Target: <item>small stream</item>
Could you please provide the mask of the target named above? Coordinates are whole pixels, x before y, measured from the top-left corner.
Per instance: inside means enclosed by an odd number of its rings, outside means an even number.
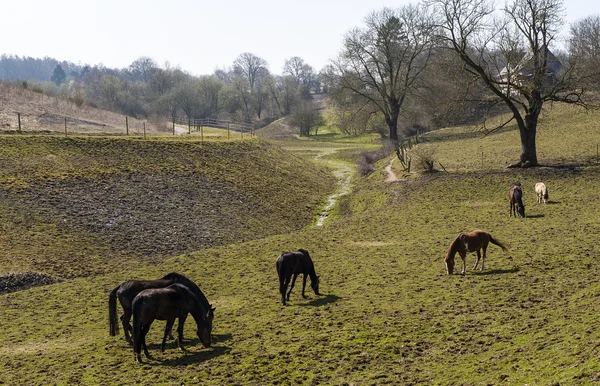
[[[315,226],[323,226],[326,219],[328,218],[330,210],[334,207],[339,198],[349,193],[353,171],[351,167],[345,163],[328,161],[328,165],[334,169],[333,175],[338,179],[338,188],[335,193],[331,194],[327,199],[327,204],[324,208]],[[336,150],[325,152],[318,155],[313,159],[318,160],[322,157],[334,153]]]

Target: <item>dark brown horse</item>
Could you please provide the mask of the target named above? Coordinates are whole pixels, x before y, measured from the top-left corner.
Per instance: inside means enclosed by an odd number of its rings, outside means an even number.
[[[311,287],[315,294],[319,296],[319,279],[316,274],[313,262],[310,257],[309,252],[303,249],[299,249],[297,252],[284,252],[276,259],[276,267],[279,279],[281,296],[283,305],[286,305],[286,295],[287,287],[291,279],[291,286],[289,291],[287,294],[287,300],[289,301],[290,295],[295,283],[296,279],[299,274],[303,274],[303,279],[302,296],[305,297],[305,289],[307,278],[307,276],[310,276],[311,282]]]
[[[132,303],[135,297],[142,291],[146,289],[159,288],[163,288],[175,283],[180,283],[188,287],[201,302],[206,309],[210,310],[210,315],[211,323],[214,318],[214,308],[212,308],[207,299],[195,283],[183,275],[175,272],[171,272],[160,279],[154,280],[134,280],[125,282],[119,285],[112,290],[109,296],[109,323],[111,336],[116,336],[118,332],[117,307],[116,303],[118,298],[124,312],[120,318],[122,323],[126,340],[132,345],[132,340],[130,336],[131,327],[130,322],[132,314]]]
[[[517,217],[517,214],[524,219],[525,215],[525,208],[522,201],[522,189],[520,184],[512,186],[509,190],[509,194],[508,194],[510,205],[509,217],[513,216]]]
[[[136,296],[132,304],[133,318],[133,340],[134,358],[138,363],[142,363],[141,352],[142,346],[146,357],[150,357],[147,348],[145,338],[153,321],[157,319],[167,321],[161,346],[163,352],[167,336],[174,323],[175,319],[179,318],[178,329],[178,345],[182,350],[184,322],[190,312],[197,323],[197,336],[205,347],[209,347],[211,343],[212,322],[209,317],[209,309],[205,308],[200,300],[194,295],[190,289],[181,284],[176,283],[164,288],[156,288],[143,290]]]
[[[465,276],[466,268],[466,256],[467,252],[477,252],[477,260],[472,269],[476,269],[481,258],[481,254],[480,251],[483,250],[483,258],[480,270],[484,269],[487,247],[490,242],[501,247],[505,251],[507,251],[506,246],[493,238],[489,233],[481,230],[477,230],[467,233],[459,233],[449,247],[444,259],[448,274],[452,274],[455,264],[454,259],[456,252],[460,255],[462,260],[463,266],[461,274]]]

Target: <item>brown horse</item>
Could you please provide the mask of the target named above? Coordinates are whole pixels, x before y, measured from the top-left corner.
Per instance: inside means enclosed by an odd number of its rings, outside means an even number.
[[[291,286],[289,291],[287,294],[287,300],[289,301],[290,295],[295,283],[297,276],[302,273],[303,275],[303,280],[302,295],[305,299],[305,288],[308,275],[311,279],[311,287],[315,294],[319,296],[319,279],[315,271],[314,265],[310,257],[309,252],[303,249],[300,249],[295,252],[284,252],[276,259],[276,267],[280,284],[280,291],[282,298],[282,304],[286,306],[286,293],[287,287],[291,279]]]
[[[509,190],[509,194],[508,194],[510,206],[509,217],[513,215],[517,218],[517,214],[524,219],[525,215],[525,208],[522,201],[522,189],[520,184],[512,186]]]
[[[167,321],[161,346],[163,352],[167,336],[173,325],[176,318],[179,318],[178,331],[178,347],[182,348],[184,322],[190,312],[197,323],[197,334],[204,347],[209,347],[211,343],[212,322],[209,317],[209,312],[187,286],[176,283],[164,288],[156,288],[143,290],[136,296],[132,304],[133,316],[133,340],[134,358],[138,363],[142,363],[141,352],[142,347],[146,357],[150,357],[146,344],[145,338],[154,319]]]
[[[207,299],[197,285],[192,281],[183,275],[175,272],[171,272],[160,279],[154,280],[134,280],[125,282],[119,285],[112,290],[109,296],[109,324],[111,336],[116,336],[118,332],[117,307],[116,304],[118,298],[124,312],[120,318],[122,323],[126,340],[132,345],[132,340],[130,336],[131,327],[130,323],[132,312],[132,303],[135,297],[142,291],[146,289],[159,288],[164,288],[175,283],[180,283],[189,288],[202,303],[204,307],[210,310],[210,315],[211,323],[214,318],[214,312],[215,308],[212,308]]]
[[[452,274],[455,265],[454,258],[456,253],[459,253],[462,259],[463,266],[462,271],[462,275],[465,275],[466,269],[466,256],[467,252],[477,252],[477,260],[472,269],[476,269],[481,258],[480,250],[483,250],[483,258],[480,270],[483,270],[486,256],[486,252],[488,245],[490,242],[501,247],[505,252],[508,249],[500,242],[492,238],[492,236],[484,231],[480,230],[476,230],[468,233],[459,233],[456,238],[449,247],[444,259],[448,274]]]

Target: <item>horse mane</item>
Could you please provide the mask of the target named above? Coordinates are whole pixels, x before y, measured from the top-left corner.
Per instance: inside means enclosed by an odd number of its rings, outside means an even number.
[[[185,276],[179,273],[175,272],[171,272],[166,275],[161,279],[166,280],[172,280],[176,283],[183,284],[189,290],[203,303],[203,307],[210,308],[210,304],[198,286],[191,280]]]

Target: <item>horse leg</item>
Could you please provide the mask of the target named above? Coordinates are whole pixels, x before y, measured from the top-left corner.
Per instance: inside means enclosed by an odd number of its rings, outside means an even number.
[[[290,280],[283,277],[280,277],[280,291],[282,303],[284,305],[286,305],[286,292],[287,286]]]
[[[306,298],[305,292],[305,288],[307,279],[307,275],[305,272],[303,275],[303,279],[302,296],[304,298]]]
[[[480,253],[480,249],[477,249],[476,254],[477,252],[477,259],[474,266],[473,266],[472,270],[475,270],[477,267],[479,263],[481,257]]]
[[[132,317],[131,309],[126,309],[125,311],[124,309],[124,313],[121,317],[120,316],[123,327],[125,338],[127,342],[131,345],[133,345],[133,341],[131,336],[132,334],[132,326],[130,325],[131,315]]]
[[[482,263],[481,268],[481,272],[482,270],[483,272],[485,263],[486,255],[487,246],[483,246],[482,248],[483,250]],[[479,255],[479,252],[478,253]]]
[[[178,341],[177,339],[178,347],[183,351],[185,351],[183,345],[183,338],[184,324],[187,317],[187,312],[184,314],[180,315],[178,325]]]
[[[161,346],[161,351],[164,352],[165,344],[168,336],[171,333],[175,318],[171,319],[168,319],[166,323],[164,334]]]
[[[296,279],[297,278],[298,274],[293,274],[293,275],[290,288],[287,294],[287,299],[289,302],[291,292],[294,287]]]
[[[466,273],[466,253],[459,252],[462,260],[462,275],[464,276]]]
[[[141,341],[145,356],[150,359],[150,355],[147,348],[146,341],[146,334],[148,333],[150,326],[150,324],[146,325],[142,325],[141,328],[140,335]]]

